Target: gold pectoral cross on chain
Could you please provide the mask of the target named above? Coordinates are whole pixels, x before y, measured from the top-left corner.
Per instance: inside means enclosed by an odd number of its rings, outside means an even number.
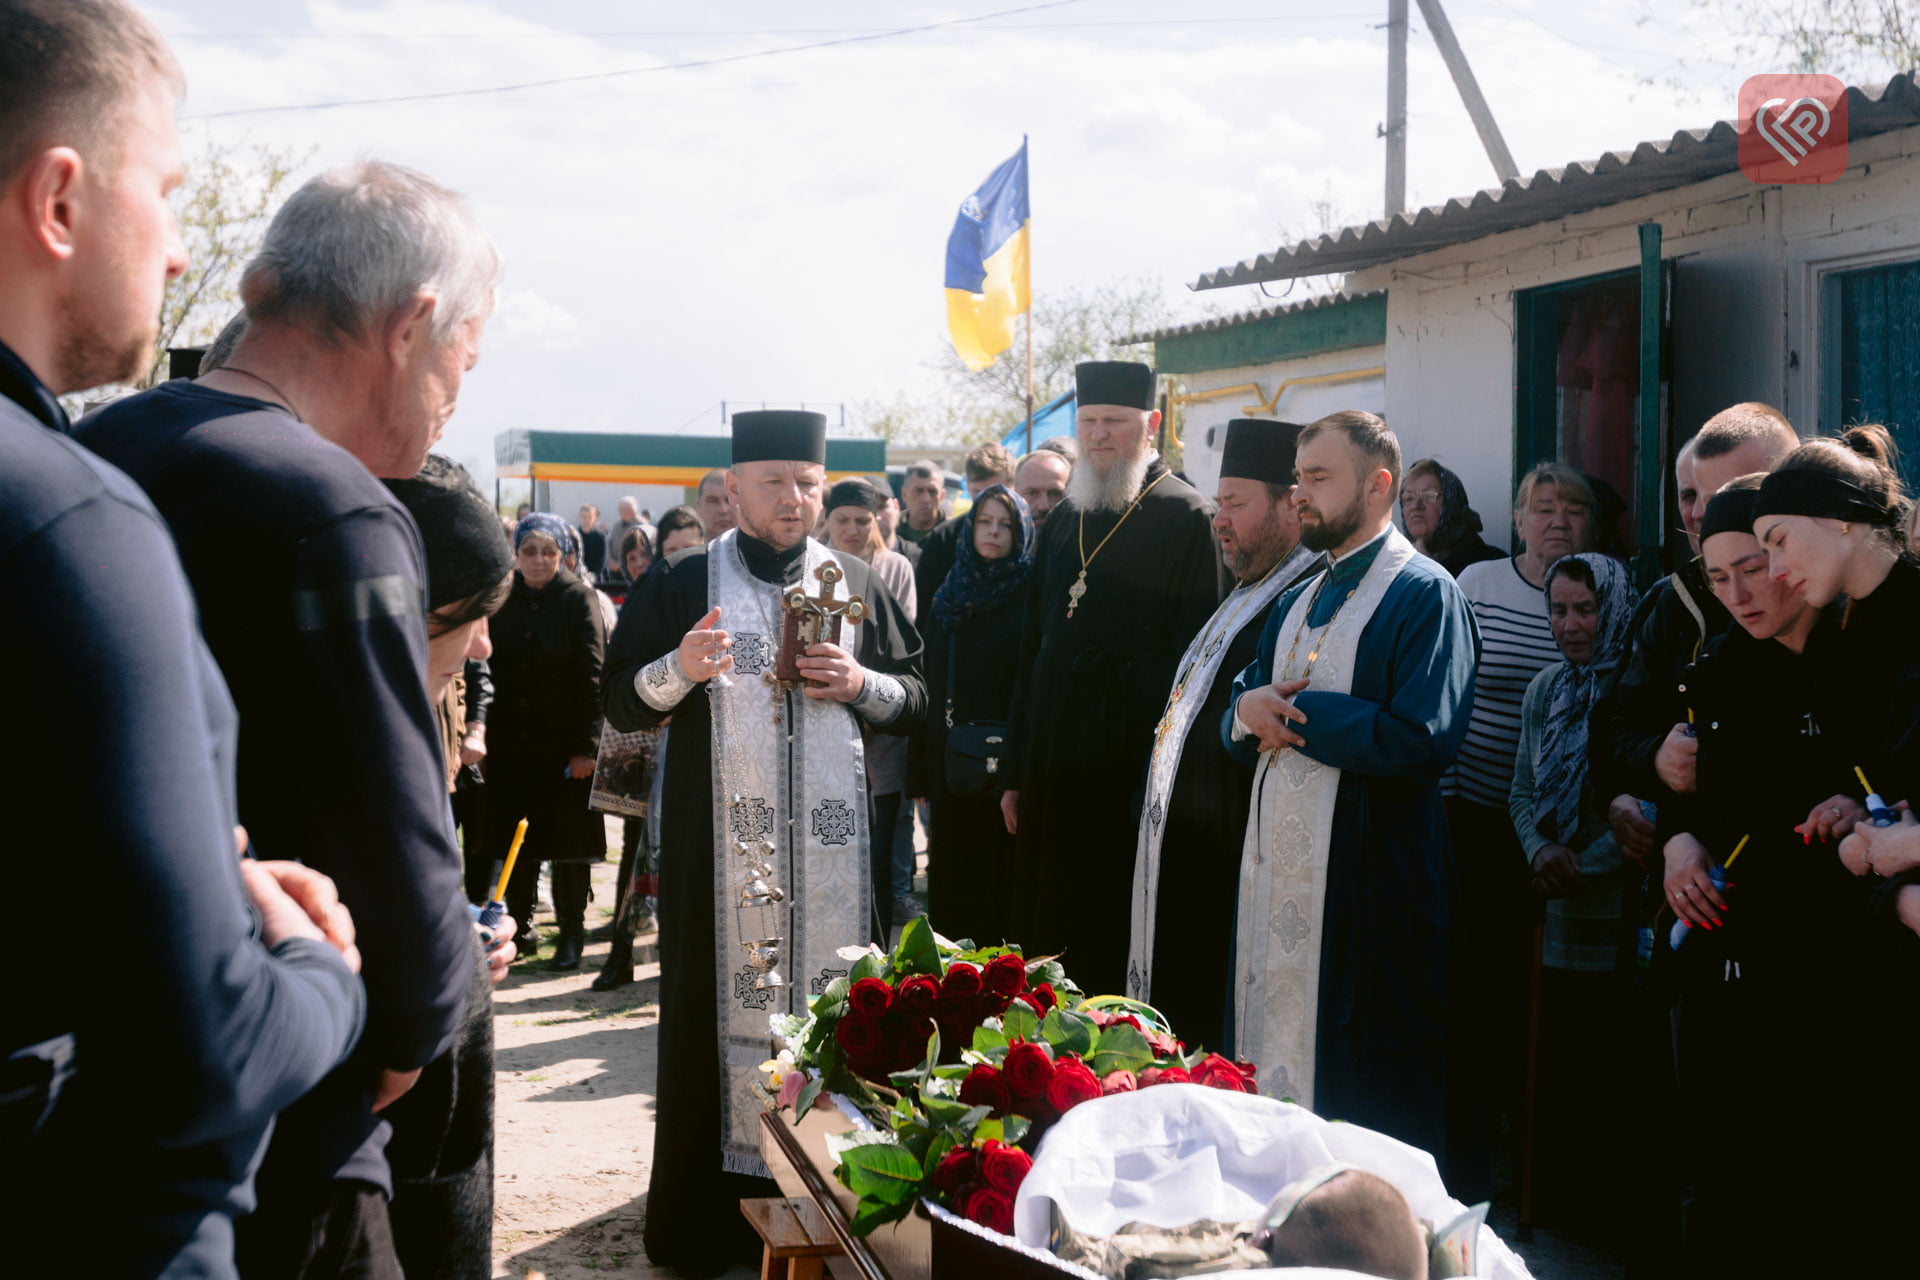
[[[1068,591],[1069,606],[1067,612],[1067,617],[1071,618],[1081,599],[1087,592],[1086,579],[1086,571],[1084,567],[1079,573],[1077,578]]]

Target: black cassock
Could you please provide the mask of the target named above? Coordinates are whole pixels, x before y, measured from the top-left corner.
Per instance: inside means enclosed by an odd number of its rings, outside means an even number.
[[[739,1199],[779,1194],[770,1180],[723,1172],[721,1145],[721,1070],[715,985],[711,719],[704,688],[695,688],[671,711],[672,737],[666,756],[660,857],[661,989],[654,1146],[645,1220],[644,1246],[653,1263],[708,1276],[759,1257],[759,1242],[737,1208]],[[677,554],[644,580],[638,597],[624,610],[607,650],[604,686],[608,720],[621,732],[652,728],[668,719],[639,696],[634,679],[649,662],[673,651],[708,610],[707,553],[702,549]],[[868,621],[843,628],[842,643],[864,667],[896,677],[905,692],[906,709],[881,731],[902,733],[924,716],[926,694],[920,667],[921,640],[899,605],[867,565],[849,556],[839,556],[846,577],[840,592],[859,596],[871,606]],[[781,554],[741,532],[737,539],[749,571],[760,581],[793,585],[801,580],[804,544]]]
[[[1252,663],[1274,601],[1249,617],[1230,640],[1207,695],[1188,732],[1167,806],[1151,963],[1152,1001],[1188,1046],[1225,1051],[1240,867],[1254,774],[1227,753],[1221,741],[1221,723],[1232,702],[1234,678]],[[1317,557],[1286,586],[1324,568],[1324,557]]]
[[[1062,952],[1068,975],[1089,994],[1124,993],[1130,933],[1130,900],[1139,816],[1153,734],[1182,653],[1219,604],[1217,562],[1206,499],[1155,460],[1143,483],[1159,481],[1129,517],[1103,510],[1082,516],[1070,501],[1055,509],[1042,529],[1023,628],[1020,680],[1014,702],[1015,775],[1019,783],[1019,827],[1015,850],[1015,939],[1030,956]],[[1070,618],[1068,595],[1082,568],[1081,545],[1090,558],[1084,595]]]

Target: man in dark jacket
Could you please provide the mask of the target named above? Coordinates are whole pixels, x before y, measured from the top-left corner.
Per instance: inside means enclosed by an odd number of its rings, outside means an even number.
[[[151,361],[161,288],[187,264],[165,197],[183,174],[171,107],[180,72],[156,32],[120,0],[0,0],[0,497],[0,595],[16,610],[0,633],[0,697],[12,750],[0,775],[0,809],[9,821],[10,891],[17,902],[58,909],[91,940],[10,985],[0,1016],[0,1142],[6,1153],[0,1212],[10,1268],[25,1274],[234,1276],[233,1219],[253,1207],[252,1174],[275,1114],[313,1086],[352,1046],[365,1011],[350,923],[325,877],[301,867],[236,859],[233,704],[194,624],[194,603],[161,519],[130,479],[73,442],[56,395],[135,378]]]
[[[412,477],[453,410],[463,372],[474,363],[498,272],[498,255],[461,198],[421,175],[375,161],[313,178],[277,213],[241,284],[250,324],[225,365],[198,383],[175,381],[103,408],[80,427],[79,437],[138,480],[171,525],[199,603],[205,632],[242,712],[240,816],[263,851],[327,872],[358,916],[369,1003],[368,1030],[354,1058],[281,1119],[260,1174],[261,1209],[239,1227],[241,1269],[256,1275],[397,1274],[388,1217],[387,1125],[379,1116],[450,1043],[465,1007],[476,958],[448,805],[439,729],[426,689],[425,560],[419,529],[379,479]]]

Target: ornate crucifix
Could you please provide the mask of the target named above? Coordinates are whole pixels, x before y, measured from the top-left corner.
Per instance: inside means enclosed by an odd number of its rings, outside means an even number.
[[[790,588],[783,597],[785,613],[774,675],[777,680],[798,682],[805,678],[796,663],[809,646],[822,643],[840,644],[842,618],[857,625],[866,617],[869,608],[859,596],[836,599],[836,585],[844,576],[838,564],[830,560],[820,566],[815,575],[821,585],[819,595],[809,598],[803,584]]]

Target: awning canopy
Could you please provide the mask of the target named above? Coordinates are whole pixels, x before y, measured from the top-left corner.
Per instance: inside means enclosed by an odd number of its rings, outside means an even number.
[[[496,474],[502,478],[695,486],[708,471],[730,463],[730,439],[715,435],[666,435],[515,429],[498,433],[495,442]],[[885,441],[877,438],[827,439],[827,469],[831,477],[886,474]]]

